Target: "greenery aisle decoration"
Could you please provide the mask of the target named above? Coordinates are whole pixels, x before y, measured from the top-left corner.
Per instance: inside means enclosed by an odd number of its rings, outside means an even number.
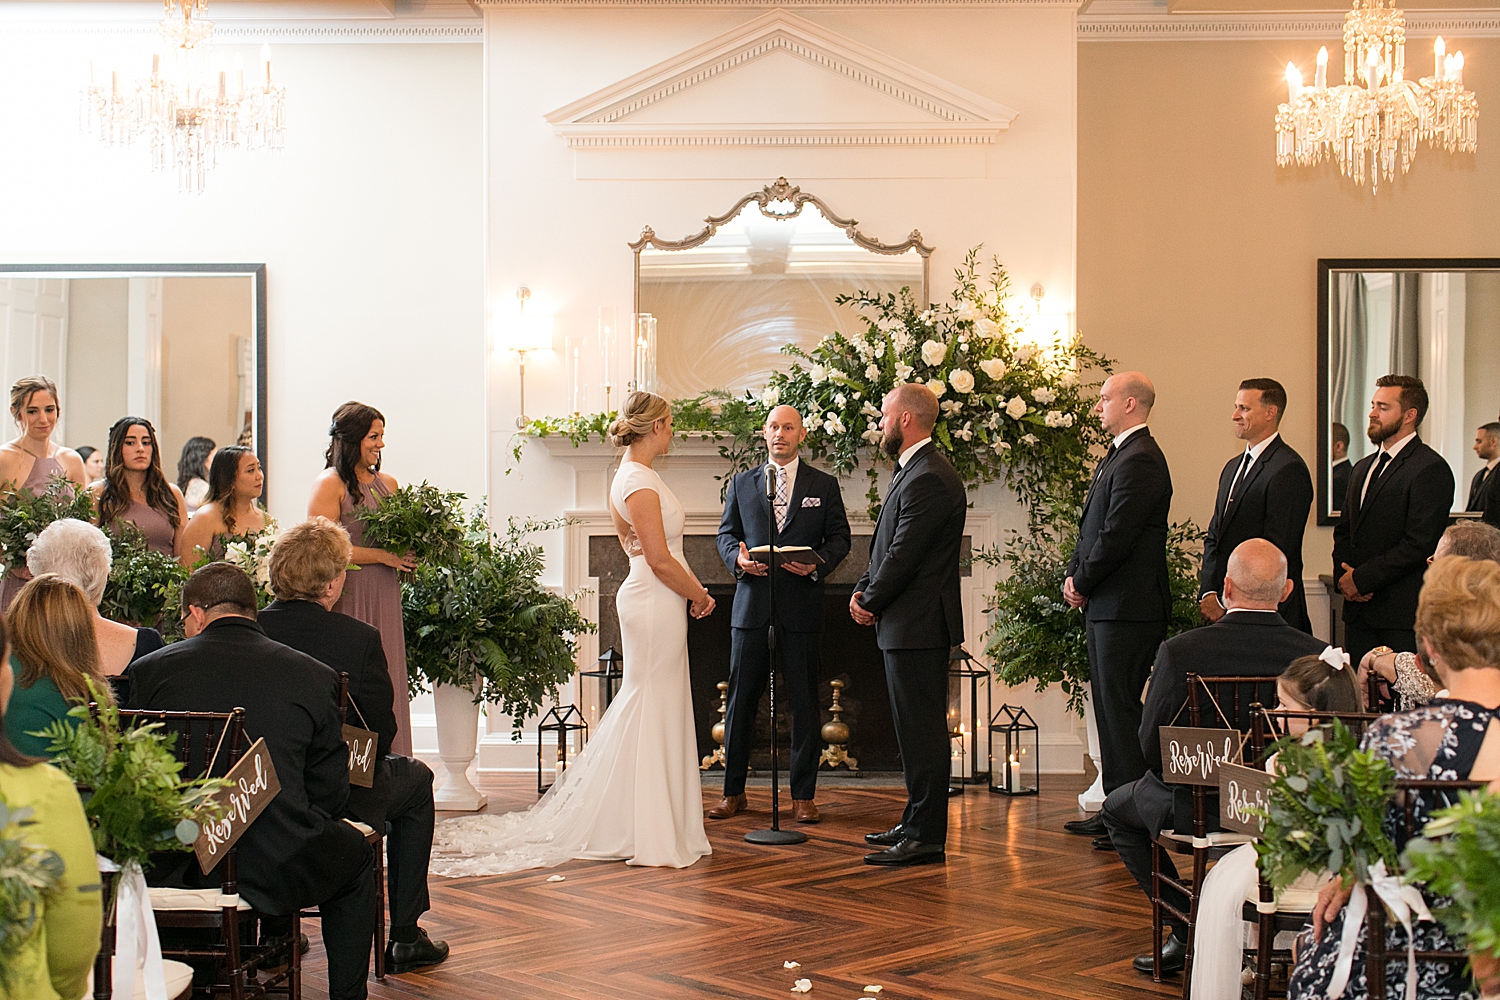
[[[167,605],[177,603],[180,587],[189,574],[173,556],[150,549],[143,534],[136,526],[127,522],[119,522],[108,533],[112,549],[111,571],[100,606],[100,613],[105,618],[138,626],[157,626]]]
[[[0,796],[0,993],[9,993],[13,986],[13,977],[23,948],[36,932],[45,904],[58,893],[64,873],[64,862],[56,852],[28,843],[25,827],[29,824],[32,810],[28,808],[11,809]]]
[[[413,695],[439,683],[469,689],[479,682],[479,700],[497,705],[514,720],[514,738],[519,738],[521,723],[539,712],[543,702],[575,673],[576,635],[597,630],[568,599],[547,589],[538,581],[545,565],[542,547],[527,543],[531,533],[562,527],[567,520],[509,522],[504,534],[491,533],[483,508],[469,517],[462,546],[452,560],[420,562],[402,588],[410,687]]]
[[[53,521],[70,518],[91,522],[94,516],[94,499],[85,491],[79,490],[70,480],[59,474],[51,478],[38,494],[28,490],[17,490],[0,498],[0,555],[6,568],[25,568],[25,555],[39,533]]]
[[[1500,796],[1488,791],[1462,792],[1458,804],[1435,813],[1421,837],[1408,844],[1405,856],[1408,879],[1425,885],[1431,893],[1450,898],[1449,906],[1434,906],[1432,912],[1455,937],[1466,942],[1476,979],[1492,993],[1500,980]]]
[[[1256,843],[1261,869],[1275,888],[1283,889],[1305,872],[1330,872],[1340,876],[1345,886],[1371,883],[1371,869],[1387,872],[1397,871],[1397,851],[1383,828],[1387,807],[1394,797],[1395,768],[1373,751],[1359,749],[1357,738],[1338,719],[1329,727],[1315,727],[1300,737],[1286,736],[1271,748],[1276,752],[1275,774],[1270,788],[1263,836]]]
[[[458,557],[465,543],[466,531],[463,510],[464,493],[444,492],[424,481],[419,485],[402,486],[374,508],[357,508],[356,513],[364,523],[364,540],[366,546],[398,554],[412,553],[419,562],[449,562]]]

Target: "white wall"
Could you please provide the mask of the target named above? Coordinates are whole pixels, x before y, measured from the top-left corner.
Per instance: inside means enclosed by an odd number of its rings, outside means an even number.
[[[593,332],[599,305],[616,305],[627,315],[632,305],[632,255],[627,246],[648,224],[664,239],[682,238],[782,174],[881,241],[898,242],[916,228],[933,247],[932,298],[944,301],[952,290],[952,270],[975,244],[1007,263],[1022,300],[1034,281],[1047,288],[1049,312],[1073,310],[1075,231],[1075,46],[1073,8],[1030,5],[1024,8],[797,10],[816,24],[1020,113],[1010,128],[989,147],[767,149],[755,147],[574,151],[549,126],[545,115],[762,15],[755,9],[486,8],[489,170],[488,287],[492,310],[514,310],[515,287],[525,284],[534,292],[529,307],[554,314],[557,353],[527,362],[527,412],[532,416],[565,412],[563,338]],[[509,458],[518,407],[516,365],[502,354],[491,358],[491,496],[496,512],[553,517],[575,505],[573,468],[533,442],[517,464]],[[812,108],[865,116],[882,108],[838,81],[804,98],[763,68],[731,72],[650,114],[657,121],[695,120],[731,123],[804,120]],[[1033,708],[1049,738],[1072,745],[1074,725],[1056,691],[1043,697],[1024,689],[1009,698]],[[698,489],[673,483],[691,508],[717,507],[717,485],[706,472]],[[564,584],[561,531],[548,538],[548,583]],[[997,510],[1001,527],[1017,522],[1015,506],[996,488],[979,499]],[[865,488],[862,469],[845,494],[856,505]],[[1062,756],[1070,770],[1083,759],[1077,751]]]
[[[269,509],[284,520],[303,517],[311,480],[320,471],[330,413],[342,401],[356,397],[382,409],[389,421],[387,468],[402,481],[428,479],[479,497],[487,485],[484,470],[482,88],[479,44],[276,44],[277,74],[288,89],[288,144],[281,154],[230,154],[211,175],[205,196],[179,195],[172,175],[150,173],[147,148],[109,149],[79,131],[78,96],[94,57],[101,65],[149,66],[148,39],[111,46],[108,33],[73,34],[0,23],[0,262],[264,262],[267,266],[269,393]],[[219,49],[254,66],[258,45],[222,45]]]

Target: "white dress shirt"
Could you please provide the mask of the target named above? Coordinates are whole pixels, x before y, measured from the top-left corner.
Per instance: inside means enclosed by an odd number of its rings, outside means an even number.
[[[1256,462],[1273,441],[1279,437],[1279,431],[1272,434],[1254,446],[1247,447],[1246,453],[1249,457],[1247,462],[1242,456],[1240,471],[1236,475],[1236,479],[1232,481],[1229,495],[1231,500],[1237,487],[1244,482]]]
[[[917,451],[925,445],[931,440],[930,435],[912,444],[903,450],[900,455],[898,461],[898,468],[904,468]]]
[[[1113,441],[1113,446],[1117,449],[1123,444],[1126,439],[1136,432],[1145,429],[1147,425],[1145,423],[1141,423],[1128,428],[1116,435]]]
[[[1389,454],[1391,462],[1387,462],[1387,470],[1402,449],[1417,436],[1414,429],[1403,437],[1395,441],[1388,440],[1382,444],[1380,451]],[[1368,471],[1360,495],[1360,501],[1362,507],[1376,469],[1379,465],[1378,452],[1376,458]]]

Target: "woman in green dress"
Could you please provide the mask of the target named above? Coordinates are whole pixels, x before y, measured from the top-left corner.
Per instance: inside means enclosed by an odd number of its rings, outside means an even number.
[[[43,574],[27,582],[16,598],[6,619],[12,642],[9,660],[16,682],[4,725],[9,742],[26,755],[46,757],[49,739],[35,735],[59,719],[78,724],[66,714],[73,705],[86,703],[96,697],[90,692],[90,680],[101,699],[112,700],[110,685],[102,673],[91,605],[79,587],[55,574]]]

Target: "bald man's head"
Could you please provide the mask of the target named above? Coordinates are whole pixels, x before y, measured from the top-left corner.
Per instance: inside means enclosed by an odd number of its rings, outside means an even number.
[[[1227,607],[1257,610],[1274,610],[1290,593],[1294,583],[1287,579],[1287,562],[1283,553],[1273,544],[1265,539],[1256,538],[1245,541],[1234,549],[1228,562],[1225,583],[1224,603]]]
[[[1132,427],[1145,423],[1155,402],[1155,389],[1148,377],[1141,372],[1130,371],[1114,374],[1104,382],[1094,410],[1106,432],[1112,435],[1117,435]]]
[[[795,458],[806,433],[800,412],[792,406],[783,404],[775,407],[768,413],[763,430],[763,435],[770,456],[777,464],[787,465]]]

